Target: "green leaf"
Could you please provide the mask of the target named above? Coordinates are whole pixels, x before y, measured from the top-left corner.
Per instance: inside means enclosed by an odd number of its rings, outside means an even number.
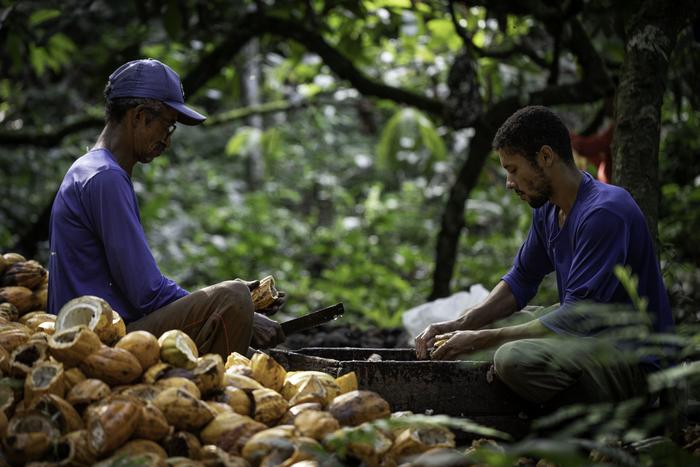
[[[42,9],[32,13],[29,19],[29,23],[30,27],[35,27],[40,24],[52,19],[60,16],[61,12],[57,9]]]
[[[261,132],[259,129],[251,127],[243,127],[232,137],[231,137],[226,145],[225,152],[228,156],[233,156],[246,155],[252,147],[259,144],[261,139]]]

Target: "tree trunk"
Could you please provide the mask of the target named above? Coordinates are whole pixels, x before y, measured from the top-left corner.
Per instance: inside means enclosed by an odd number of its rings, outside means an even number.
[[[260,61],[259,38],[252,38],[248,44],[242,49],[241,84],[242,97],[245,106],[252,107],[260,105]],[[258,143],[251,147],[247,154],[246,166],[247,178],[247,184],[250,191],[254,191],[259,187],[264,175],[264,166],[261,141],[258,141]],[[262,116],[258,114],[254,114],[247,118],[247,125],[258,130],[262,133],[263,129],[263,121]]]
[[[433,288],[428,299],[432,300],[450,295],[450,285],[457,257],[457,249],[459,242],[459,238],[464,227],[464,217],[465,205],[471,191],[476,185],[485,162],[491,151],[493,137],[500,126],[519,107],[518,98],[511,98],[497,103],[476,122],[474,126],[475,132],[469,146],[468,156],[458,175],[452,188],[442,217],[441,228],[437,240],[435,267],[433,275]]]
[[[678,34],[694,15],[698,8],[695,1],[648,0],[626,21],[626,53],[616,99],[616,126],[612,145],[613,165],[612,178],[614,183],[627,189],[635,199],[644,213],[654,241],[658,246],[659,176],[658,166],[661,116],[661,108],[666,87],[666,78],[671,54],[675,46]]]

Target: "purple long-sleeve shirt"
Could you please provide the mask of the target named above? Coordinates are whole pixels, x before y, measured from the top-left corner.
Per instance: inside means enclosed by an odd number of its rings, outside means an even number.
[[[53,205],[50,223],[50,246],[48,310],[55,315],[69,299],[84,295],[96,295],[106,300],[122,317],[127,324],[140,318],[188,294],[189,293],[161,273],[147,243],[141,222],[136,196],[129,175],[120,167],[111,153],[105,149],[95,149],[80,157],[66,173]]]
[[[561,307],[539,319],[545,326],[558,334],[581,335],[591,334],[576,328],[580,318],[570,305],[583,301],[602,303],[631,303],[630,297],[613,272],[616,265],[629,266],[638,280],[638,294],[648,300],[648,307],[654,331],[665,332],[673,329],[673,318],[649,231],[643,213],[628,192],[621,188],[596,181],[585,172],[574,204],[562,229],[558,223],[558,207],[550,203],[534,210],[532,225],[526,240],[516,255],[512,269],[502,278],[510,287],[520,309],[534,297],[545,274],[555,271]]]

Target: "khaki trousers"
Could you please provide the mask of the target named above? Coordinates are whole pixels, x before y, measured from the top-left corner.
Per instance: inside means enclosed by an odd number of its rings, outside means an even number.
[[[230,352],[246,353],[251,339],[254,308],[250,292],[246,284],[239,281],[225,281],[196,291],[157,310],[127,326],[127,331],[145,330],[158,337],[166,331],[174,329],[182,330],[190,336],[197,345],[200,355],[208,353],[219,353],[225,361]]]
[[[499,347],[494,356],[494,364],[495,372],[502,381],[519,395],[532,402],[552,408],[575,403],[617,402],[646,393],[646,373],[635,360],[616,348],[610,341],[591,337],[547,337],[542,338],[513,341]]]

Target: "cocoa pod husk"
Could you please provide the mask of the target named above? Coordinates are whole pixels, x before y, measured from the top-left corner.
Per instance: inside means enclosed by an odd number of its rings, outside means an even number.
[[[172,432],[172,428],[168,422],[165,416],[159,408],[151,402],[146,402],[141,409],[141,417],[137,427],[133,435],[138,438],[155,441],[159,441],[168,436]]]
[[[198,438],[192,433],[185,431],[177,431],[165,438],[162,445],[165,449],[169,457],[182,457],[192,459],[198,459],[202,445]]]
[[[4,348],[7,352],[12,352],[15,348],[29,340],[31,333],[31,331],[25,326],[18,323],[16,325],[8,326],[3,326],[0,330],[0,346]]]
[[[20,286],[9,286],[0,288],[0,300],[13,304],[17,309],[20,316],[31,311],[34,305],[34,299],[32,291],[28,288]]]
[[[33,402],[44,394],[54,394],[62,398],[65,393],[65,388],[63,374],[63,365],[59,362],[45,361],[39,363],[32,368],[30,372],[26,375],[24,387],[24,400],[25,406],[31,406]]]
[[[16,321],[19,317],[19,312],[16,306],[9,302],[0,303],[0,318],[5,319],[10,322]]]
[[[337,396],[329,406],[328,411],[344,426],[356,426],[366,422],[381,418],[387,418],[390,414],[390,408],[388,402],[375,392],[362,390],[356,390]]]
[[[160,355],[160,349],[157,338],[148,331],[139,330],[130,332],[120,339],[115,345],[116,348],[121,348],[126,350],[133,354],[139,361],[143,369],[147,369],[158,363]]]
[[[88,356],[100,349],[102,343],[96,333],[92,332],[86,325],[80,325],[58,331],[51,335],[48,342],[49,348],[49,353],[56,359],[64,363],[68,368],[77,366]]]
[[[86,425],[88,445],[90,451],[99,457],[109,454],[128,440],[135,430],[141,415],[141,406],[125,398],[115,398],[86,410],[87,420]]]
[[[100,379],[111,386],[131,383],[138,379],[142,372],[141,366],[136,358],[129,351],[102,345],[101,347],[89,355],[80,363],[79,367],[88,377]]]
[[[76,408],[79,412],[83,412],[87,406],[104,399],[111,394],[111,390],[107,384],[99,379],[89,378],[78,383],[69,390],[66,396],[66,400]]]
[[[2,440],[5,454],[12,464],[21,465],[41,459],[55,441],[59,439],[60,432],[46,415],[35,411],[23,411],[14,415],[9,421],[6,431],[6,435]]]
[[[144,439],[132,439],[115,451],[114,456],[131,456],[139,454],[150,453],[154,454],[163,460],[167,458],[167,453],[161,446],[152,440]]]
[[[0,286],[4,287],[9,286],[21,286],[32,290],[41,284],[48,273],[44,267],[33,259],[29,261],[19,261],[10,265],[5,271],[0,280]]]
[[[16,347],[11,353],[9,365],[9,372],[12,376],[25,378],[34,366],[41,362],[46,361],[48,357],[47,352],[47,345],[44,343],[30,340]]]
[[[54,394],[45,394],[34,400],[29,406],[29,409],[42,413],[49,417],[62,434],[66,434],[73,431],[79,430],[84,428],[84,424],[77,410],[66,400]]]
[[[169,423],[179,430],[189,431],[193,431],[198,429],[210,422],[214,417],[210,409],[200,400],[195,397],[187,391],[183,389],[173,387],[165,389],[154,399],[153,403],[162,411]]]
[[[260,280],[259,286],[252,290],[251,297],[256,311],[264,310],[274,304],[279,297],[279,293],[275,287],[275,282],[273,276],[267,276]]]

